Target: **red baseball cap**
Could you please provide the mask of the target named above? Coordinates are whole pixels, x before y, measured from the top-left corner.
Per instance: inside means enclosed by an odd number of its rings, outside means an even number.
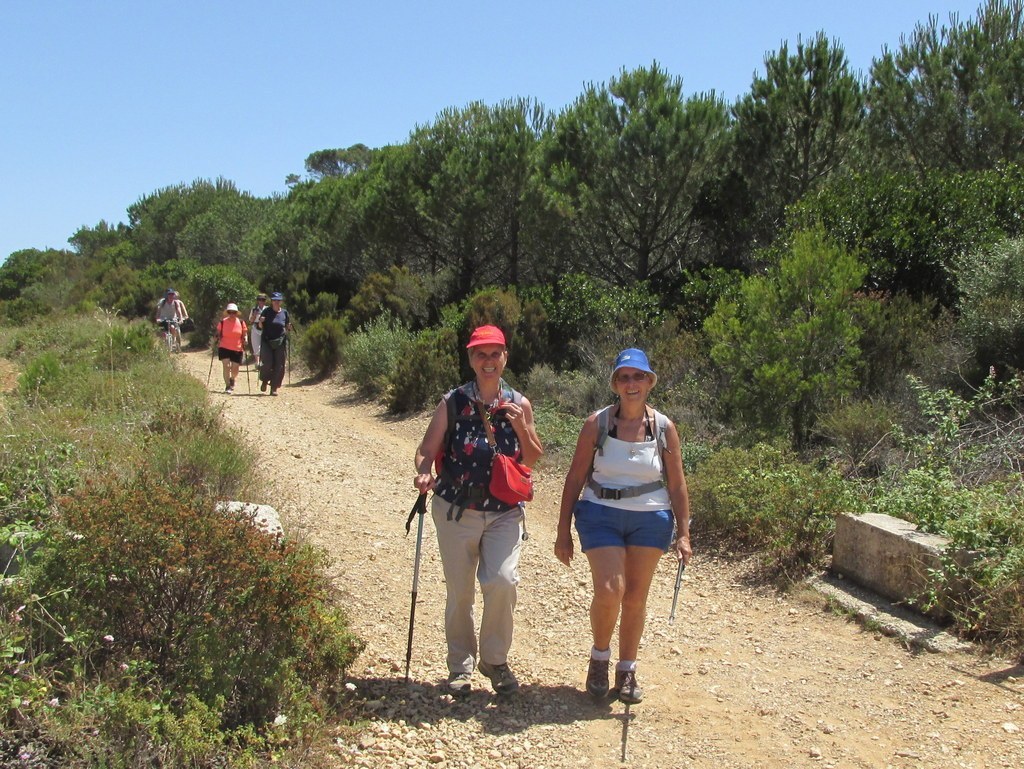
[[[506,342],[505,337],[501,329],[493,325],[486,325],[475,328],[472,334],[466,348],[485,345],[494,344],[506,346]]]

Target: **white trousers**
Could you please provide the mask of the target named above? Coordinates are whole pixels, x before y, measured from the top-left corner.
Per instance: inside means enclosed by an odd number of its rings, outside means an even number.
[[[435,495],[432,501],[432,518],[435,526],[447,589],[445,628],[448,651],[447,664],[450,673],[473,672],[478,650],[475,628],[474,606],[477,578],[480,583],[483,601],[479,638],[479,659],[491,665],[506,664],[513,637],[513,615],[517,600],[518,568],[522,545],[524,514],[521,508],[500,512],[486,512],[464,509],[460,520],[454,520],[459,508],[452,509],[452,520],[447,520],[451,504]]]

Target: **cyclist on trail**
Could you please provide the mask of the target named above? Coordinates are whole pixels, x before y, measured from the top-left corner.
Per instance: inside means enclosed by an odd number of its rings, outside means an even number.
[[[170,331],[179,350],[181,346],[181,339],[180,324],[189,317],[184,304],[180,299],[176,291],[172,288],[168,288],[164,296],[157,304],[155,316],[155,322],[166,331]]]
[[[222,362],[226,394],[232,394],[235,382],[243,357],[248,329],[245,322],[239,317],[239,311],[236,303],[228,303],[225,310],[226,315],[219,323],[216,330],[216,336],[218,351],[218,357]]]

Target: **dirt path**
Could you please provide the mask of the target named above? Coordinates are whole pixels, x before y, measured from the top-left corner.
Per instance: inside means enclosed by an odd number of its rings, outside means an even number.
[[[674,561],[664,559],[652,590],[639,670],[648,697],[626,717],[622,704],[595,705],[581,691],[589,648],[589,575],[583,558],[566,570],[551,554],[562,477],[540,470],[538,497],[528,510],[529,539],[524,550],[516,635],[510,661],[524,688],[510,701],[497,700],[478,674],[470,698],[455,702],[444,692],[443,585],[431,520],[426,520],[410,686],[403,683],[415,534],[406,537],[403,522],[414,499],[412,457],[426,424],[426,415],[397,420],[333,383],[292,382],[275,398],[260,395],[253,376],[251,398],[243,375],[233,397],[211,392],[228,422],[247,434],[279,492],[268,502],[280,511],[287,533],[315,543],[330,553],[338,586],[347,594],[352,623],[368,646],[351,671],[351,689],[365,701],[369,718],[356,740],[338,741],[332,760],[336,766],[603,768],[625,766],[789,769],[793,767],[1024,767],[1024,666],[960,653],[917,653],[826,610],[821,598],[785,597],[749,586],[741,565],[708,559],[695,540],[695,558],[686,574],[675,624],[667,624],[675,574]],[[186,353],[181,363],[205,383],[209,369],[209,353]],[[215,370],[211,390],[221,383]]]

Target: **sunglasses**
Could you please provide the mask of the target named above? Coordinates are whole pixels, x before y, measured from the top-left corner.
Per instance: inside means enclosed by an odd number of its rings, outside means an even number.
[[[648,374],[644,372],[636,372],[632,374],[617,374],[615,378],[617,382],[623,383],[634,382],[640,382],[645,380],[648,378]]]

